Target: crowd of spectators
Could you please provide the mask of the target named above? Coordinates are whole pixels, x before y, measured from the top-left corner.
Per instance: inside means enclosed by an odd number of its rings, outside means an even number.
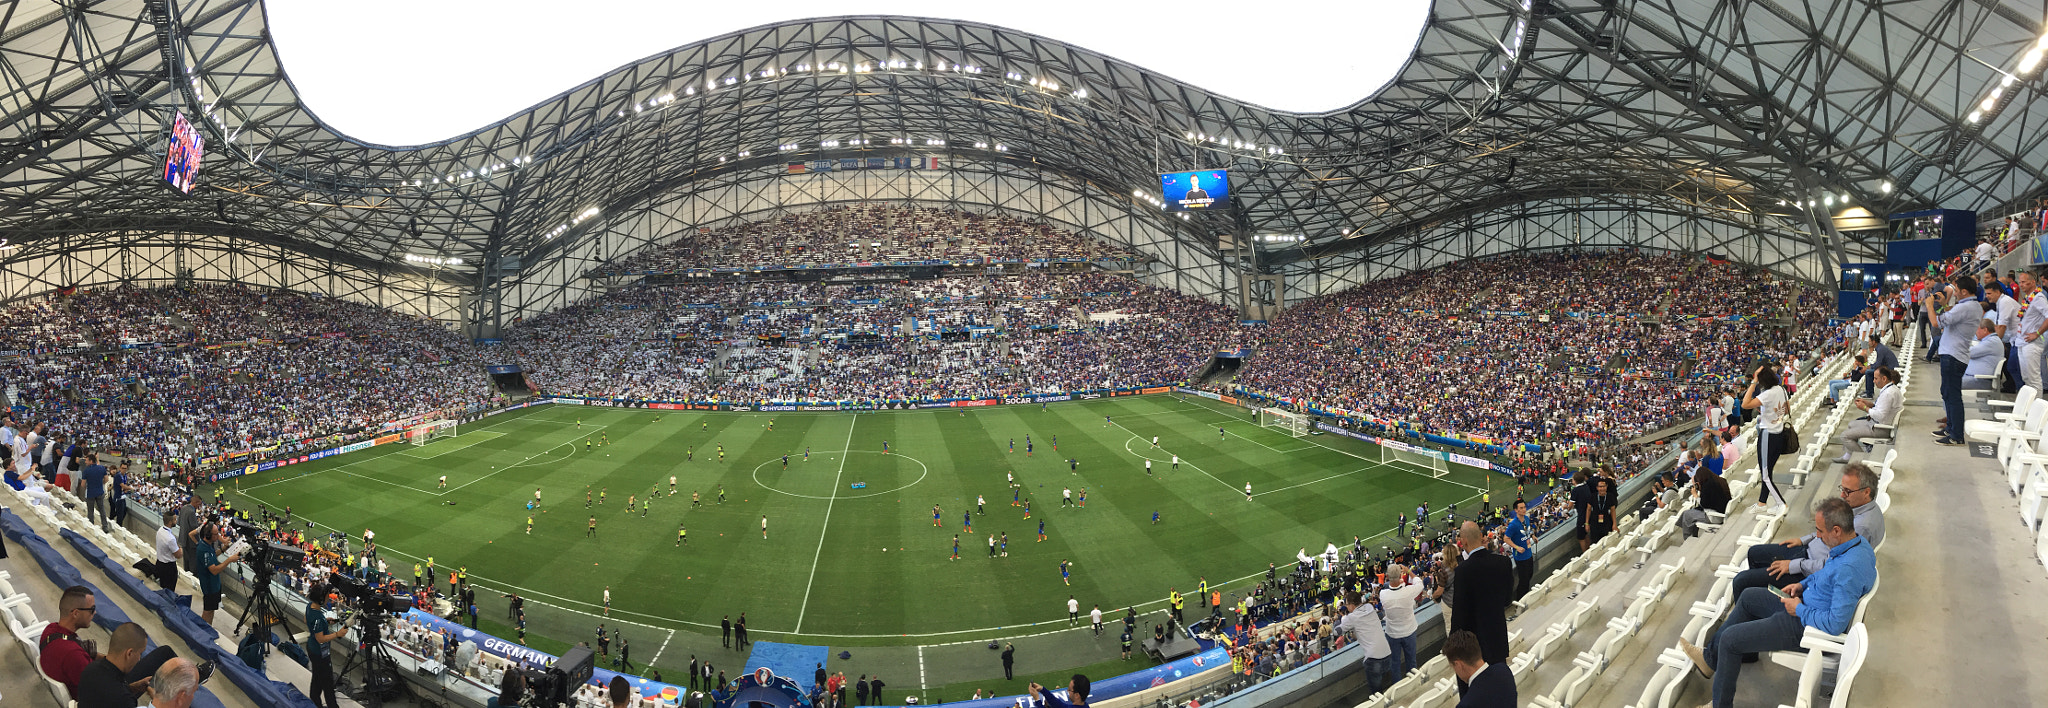
[[[777,220],[748,223],[713,231],[686,233],[678,240],[600,269],[605,274],[672,272],[690,269],[775,267],[857,263],[979,259],[1010,261],[1040,259],[1090,260],[1126,256],[1129,251],[1039,223],[1001,215],[987,215],[941,209],[881,204],[862,204],[787,215]]]
[[[520,324],[506,339],[507,348],[489,355],[522,366],[533,386],[553,394],[646,400],[795,401],[876,401],[991,397],[1046,392],[1162,385],[1184,382],[1201,371],[1218,349],[1233,346],[1239,325],[1223,306],[1111,274],[1078,272],[1005,275],[951,275],[934,279],[799,283],[782,280],[739,279],[627,288]]]
[[[156,460],[190,461],[235,451],[375,429],[385,423],[435,411],[486,406],[494,398],[474,347],[440,324],[357,303],[303,294],[224,285],[113,289],[79,294],[33,308],[56,316],[56,330],[86,334],[81,347],[0,361],[0,372],[20,418],[45,423],[54,432],[77,436],[92,446]]]
[[[1819,344],[1829,305],[1824,295],[1800,294],[1768,273],[1707,261],[1622,251],[1506,256],[1379,281],[1295,305],[1255,334],[1257,354],[1246,362],[1237,382],[1255,392],[1407,423],[1420,432],[1474,436],[1498,443],[1599,443],[1641,435],[1694,415],[1725,381],[1737,380],[1745,363],[1809,350]]]
[[[156,459],[189,460],[292,441],[352,434],[416,416],[477,409],[499,399],[481,366],[517,363],[538,392],[591,397],[681,401],[883,401],[1004,396],[1187,383],[1221,350],[1253,349],[1236,378],[1245,389],[1302,404],[1349,411],[1389,432],[1463,435],[1501,444],[1605,445],[1693,416],[1751,361],[1781,359],[1819,344],[1825,296],[1801,294],[1767,273],[1706,260],[1620,251],[1512,255],[1411,274],[1301,302],[1264,327],[1246,327],[1223,305],[1107,272],[1028,267],[947,271],[940,277],[837,273],[803,282],[779,274],[650,280],[514,324],[501,346],[474,346],[444,325],[334,298],[229,285],[114,288],[19,304],[0,319],[0,338],[33,353],[0,364],[23,419],[48,423],[53,432],[89,433],[97,446]],[[701,234],[637,257],[626,270],[742,264],[829,263],[878,257],[863,249],[896,248],[918,257],[1038,260],[1096,256],[1116,250],[1066,232],[1013,218],[874,204],[831,209]]]

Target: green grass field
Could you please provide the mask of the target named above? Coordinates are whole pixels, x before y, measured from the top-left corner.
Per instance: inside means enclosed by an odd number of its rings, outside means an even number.
[[[1399,512],[1427,499],[1433,509],[1477,498],[1483,485],[1506,486],[1506,479],[1458,466],[1444,479],[1381,463],[1378,447],[1331,434],[1300,438],[1256,427],[1244,410],[1197,398],[1159,395],[1035,406],[863,413],[696,413],[549,405],[492,417],[426,446],[392,445],[238,479],[238,499],[292,507],[295,517],[356,536],[372,528],[395,574],[409,578],[412,560],[432,555],[444,573],[460,565],[494,602],[482,615],[509,639],[500,592],[529,597],[529,644],[552,652],[589,637],[599,621],[626,628],[637,664],[652,662],[672,678],[697,654],[737,671],[745,658],[717,647],[719,618],[745,613],[754,639],[853,649],[850,674],[887,671],[892,686],[936,700],[961,699],[976,686],[1013,690],[983,645],[992,638],[1021,636],[1019,670],[1051,674],[1081,666],[1109,672],[1117,661],[1114,640],[1067,628],[1065,602],[1071,594],[1087,609],[1157,611],[1170,586],[1189,594],[1201,575],[1231,594],[1300,550],[1386,532]],[[1015,473],[1033,516],[1014,506],[1004,474]],[[988,558],[989,533],[1008,533],[1009,557]],[[1062,508],[1063,489],[1086,490],[1087,508]],[[529,535],[525,505],[538,488],[543,500]],[[963,515],[974,510],[976,494],[989,502],[966,534]],[[626,511],[629,494],[643,501],[659,490],[650,511]],[[1072,561],[1072,586],[1062,584],[1059,562]],[[608,619],[600,603],[607,585],[614,600]],[[688,546],[676,547],[678,526],[688,527]],[[586,511],[585,491],[606,499]],[[960,560],[950,560],[954,535],[960,535]],[[1048,539],[1035,540],[1042,519]]]

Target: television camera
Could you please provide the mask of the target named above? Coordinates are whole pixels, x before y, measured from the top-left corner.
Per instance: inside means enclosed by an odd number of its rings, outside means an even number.
[[[555,708],[571,704],[571,695],[576,688],[588,682],[593,675],[594,657],[592,650],[588,646],[578,645],[567,650],[552,666],[544,668],[529,667],[522,669],[527,688],[527,695],[524,705],[528,708]]]

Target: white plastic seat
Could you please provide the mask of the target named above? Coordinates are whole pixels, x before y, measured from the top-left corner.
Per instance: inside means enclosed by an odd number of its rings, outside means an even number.
[[[2039,395],[2039,390],[2031,385],[2023,385],[2018,392],[2015,399],[2011,401],[1997,400],[1988,401],[1991,406],[1999,408],[2011,408],[2011,411],[1995,413],[1995,418],[1999,420],[2006,420],[2023,415],[2030,405]]]
[[[2037,538],[2037,558],[2044,566],[2048,566],[2048,524],[2043,524]]]
[[[2018,513],[2030,532],[2038,526],[2044,513],[2048,511],[2048,470],[2037,466],[2028,475],[2028,480],[2019,492]]]
[[[1836,637],[1809,628],[1800,645],[1808,650],[1800,667],[1800,678],[1793,703],[1780,708],[1812,708],[1812,698],[1826,671],[1827,655],[1834,654],[1836,667],[1833,694],[1828,703],[1829,708],[1846,708],[1854,679],[1868,654],[1868,636],[1866,626],[1858,621],[1846,634]]]
[[[1965,438],[1982,442],[1995,442],[1998,446],[1997,458],[2002,464],[2008,462],[2013,451],[2019,447],[2019,443],[2037,441],[2041,438],[2044,423],[2048,423],[2048,400],[2036,399],[2030,407],[2025,419],[2004,421],[1995,429],[1980,428],[1975,434],[1966,429]]]

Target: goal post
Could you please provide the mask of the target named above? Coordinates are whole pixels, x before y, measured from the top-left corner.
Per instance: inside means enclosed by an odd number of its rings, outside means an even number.
[[[408,434],[411,443],[417,445],[424,445],[439,439],[453,437],[458,434],[458,422],[454,420],[436,420],[421,423],[413,427]]]
[[[1383,455],[1382,464],[1399,465],[1417,470],[1435,478],[1445,477],[1449,471],[1448,464],[1446,460],[1435,455],[1410,449],[1405,446],[1392,445],[1383,443],[1381,447]]]
[[[1260,408],[1259,413],[1259,425],[1263,428],[1275,428],[1283,431],[1294,437],[1303,437],[1309,434],[1309,417],[1304,414],[1287,411],[1275,408]]]

